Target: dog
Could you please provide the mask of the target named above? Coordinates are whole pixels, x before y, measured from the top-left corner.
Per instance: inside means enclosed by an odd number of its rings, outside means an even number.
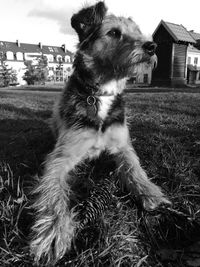
[[[151,210],[157,208],[161,203],[170,204],[169,200],[165,197],[160,188],[149,180],[146,173],[141,166],[137,154],[132,146],[126,119],[123,94],[127,78],[137,71],[143,63],[154,67],[156,60],[155,50],[157,44],[146,40],[136,23],[131,18],[119,17],[108,13],[104,2],[100,1],[94,5],[85,7],[71,17],[72,26],[78,34],[79,42],[73,65],[73,72],[62,94],[53,116],[53,126],[57,139],[54,149],[47,157],[43,176],[35,191],[39,196],[34,205],[36,212],[36,218],[33,228],[33,237],[30,244],[31,252],[34,256],[34,260],[38,263],[44,257],[48,266],[55,263],[64,256],[66,252],[70,250],[76,227],[75,215],[71,202],[73,198],[72,179],[72,172],[82,162],[99,158],[102,152],[106,151],[109,155],[114,157],[117,167],[118,177],[125,188],[142,203],[144,209]]]

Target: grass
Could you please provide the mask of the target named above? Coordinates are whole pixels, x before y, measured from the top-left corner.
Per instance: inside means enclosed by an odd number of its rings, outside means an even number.
[[[118,197],[105,214],[98,231],[91,232],[91,238],[94,242],[78,255],[71,255],[62,260],[58,266],[132,266],[140,267],[145,266],[151,267],[170,266],[200,266],[200,129],[200,92],[193,90],[184,91],[179,88],[178,93],[174,90],[169,92],[159,92],[155,90],[151,92],[141,90],[131,94],[126,94],[128,120],[133,144],[141,160],[142,164],[153,181],[162,187],[173,203],[174,212],[169,210],[162,210],[152,213],[145,213],[140,211],[128,196]],[[28,239],[31,223],[34,218],[30,205],[32,198],[30,193],[42,172],[43,162],[47,153],[53,148],[54,140],[48,125],[54,100],[59,94],[58,92],[40,91],[1,90],[0,95],[0,229],[0,266],[33,266],[32,260],[28,252]]]

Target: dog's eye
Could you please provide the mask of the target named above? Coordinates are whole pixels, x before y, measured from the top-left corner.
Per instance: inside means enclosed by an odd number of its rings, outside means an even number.
[[[118,29],[114,29],[110,30],[107,34],[108,35],[111,37],[115,38],[120,39],[122,34],[121,35],[121,31]]]

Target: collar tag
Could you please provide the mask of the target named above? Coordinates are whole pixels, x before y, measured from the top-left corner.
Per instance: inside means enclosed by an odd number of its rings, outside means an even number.
[[[90,117],[95,117],[97,113],[97,100],[95,96],[91,95],[87,97],[87,115]]]
[[[96,100],[95,96],[91,95],[87,97],[87,103],[90,107],[91,106],[96,104]]]

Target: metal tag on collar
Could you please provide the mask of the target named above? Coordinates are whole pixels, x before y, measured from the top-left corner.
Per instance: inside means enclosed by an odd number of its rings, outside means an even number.
[[[92,95],[91,95],[87,97],[87,104],[91,106],[96,104],[96,98]]]
[[[95,96],[90,95],[90,96],[87,97],[87,105],[88,103],[87,112],[89,117],[92,117],[96,115],[97,109],[96,104],[97,100],[96,100]]]

